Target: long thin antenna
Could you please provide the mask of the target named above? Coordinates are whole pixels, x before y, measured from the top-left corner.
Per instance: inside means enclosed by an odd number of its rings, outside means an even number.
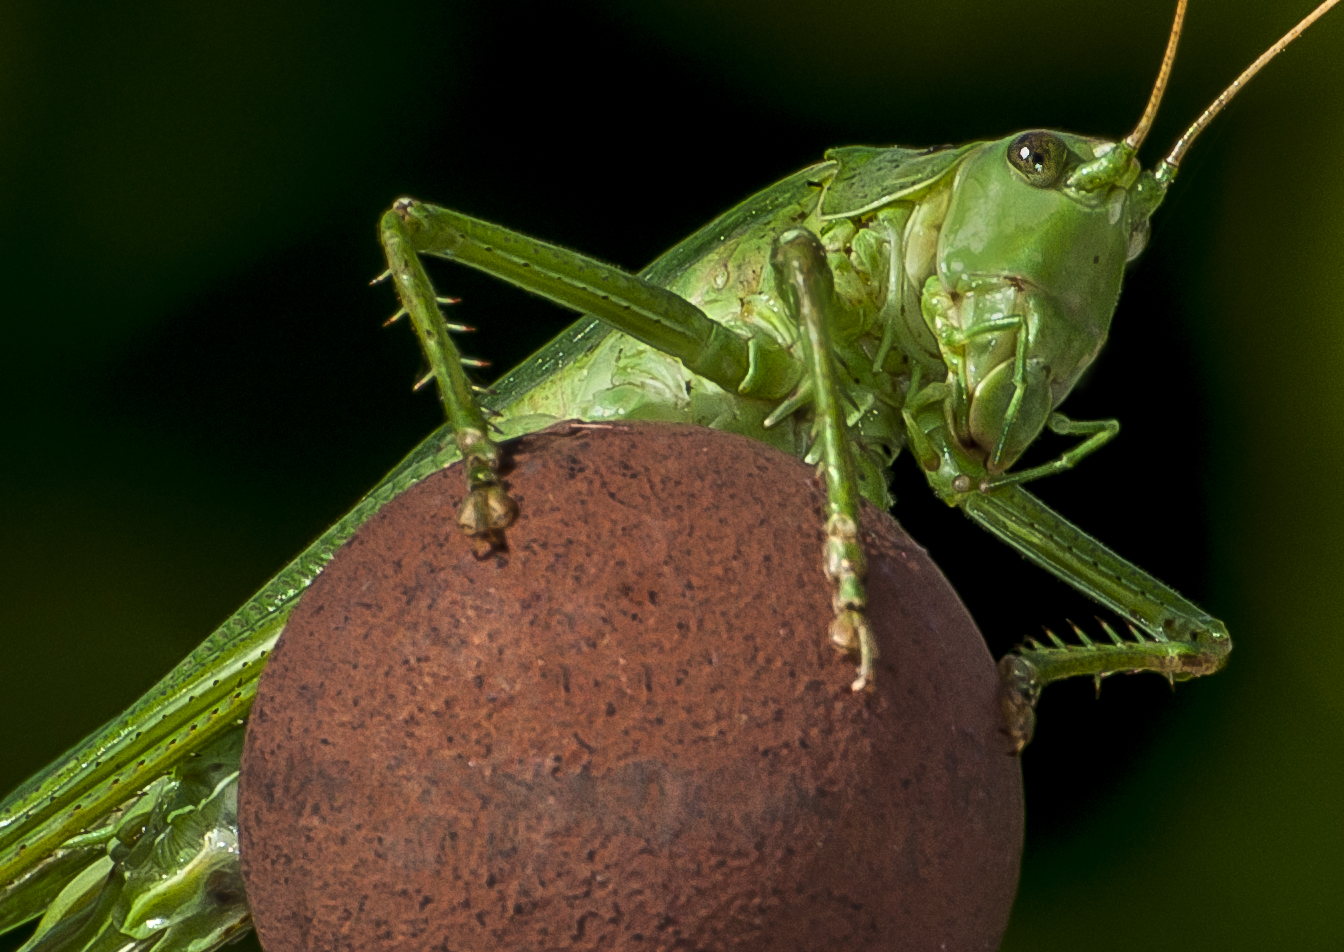
[[[1187,4],[1187,0],[1179,0],[1168,42],[1157,79],[1144,112],[1135,130],[1124,141],[1132,149],[1137,150],[1146,137],[1156,117],[1160,103],[1168,83],[1177,48]]]
[[[1340,0],[1326,0],[1251,64],[1204,112],[1176,143],[1171,152],[1162,162],[1158,174],[1160,179],[1170,178],[1193,141],[1244,85],[1267,63],[1307,29],[1313,23],[1337,4]]]

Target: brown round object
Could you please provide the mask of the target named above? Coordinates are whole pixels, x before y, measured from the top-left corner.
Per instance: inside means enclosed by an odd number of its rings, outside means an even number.
[[[854,663],[827,644],[831,592],[822,573],[822,497],[809,467],[753,440],[689,426],[647,425],[549,431],[514,443],[508,482],[522,512],[503,551],[480,560],[454,523],[465,480],[458,466],[428,479],[383,508],[343,549],[300,602],[264,674],[247,733],[240,793],[242,867],[260,939],[268,952],[537,952],[544,950],[957,950],[997,948],[1015,892],[1022,840],[1021,770],[1001,729],[995,667],[978,632],[945,578],[887,514],[865,509],[872,617],[882,654],[874,693],[853,694]]]

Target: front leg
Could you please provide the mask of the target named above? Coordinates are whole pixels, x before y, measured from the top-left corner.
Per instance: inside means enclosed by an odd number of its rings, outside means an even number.
[[[784,233],[776,246],[771,261],[787,314],[803,330],[807,367],[807,378],[813,402],[815,439],[819,447],[828,498],[824,566],[834,586],[834,618],[830,637],[839,647],[859,653],[859,668],[852,688],[858,692],[871,684],[877,652],[876,641],[866,618],[865,556],[859,532],[860,497],[841,400],[830,333],[837,307],[831,274],[823,247],[809,230],[799,229]]]
[[[1075,676],[1103,677],[1116,672],[1153,671],[1174,682],[1213,673],[1225,665],[1233,644],[1224,624],[1077,528],[1020,487],[1010,484],[985,492],[974,490],[955,500],[969,517],[1031,560],[1129,622],[1131,638],[1126,640],[1102,623],[1109,643],[1095,643],[1079,631],[1080,644],[1067,644],[1050,633],[1051,646],[1032,641],[1006,656],[999,665],[1005,688],[1005,708],[1019,749],[1030,740],[1034,726],[1034,705],[1041,689],[1053,681]]]
[[[1152,671],[1175,681],[1214,673],[1224,665],[1233,646],[1225,625],[1076,527],[1016,484],[994,484],[982,463],[949,437],[941,409],[932,399],[915,416],[913,429],[927,454],[926,475],[934,491],[948,504],[961,508],[969,518],[1032,561],[1123,619],[1130,626],[1129,639],[1120,636],[1103,623],[1107,641],[1096,643],[1075,628],[1080,643],[1068,645],[1050,633],[1051,645],[1031,641],[1004,657],[1000,664],[1008,729],[1021,749],[1030,740],[1035,724],[1034,706],[1042,688],[1059,679],[1076,676],[1101,677],[1118,672]],[[1109,428],[1103,423],[1082,425],[1103,432]]]

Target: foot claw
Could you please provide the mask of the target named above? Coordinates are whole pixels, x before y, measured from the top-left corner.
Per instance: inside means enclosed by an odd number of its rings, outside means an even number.
[[[1035,668],[1028,661],[1014,654],[1008,654],[999,663],[1001,707],[1004,715],[1005,731],[1014,742],[1014,753],[1020,753],[1032,738],[1036,721],[1034,708],[1040,689]]]
[[[458,514],[458,524],[462,531],[473,538],[502,537],[503,530],[507,529],[515,520],[518,512],[517,504],[499,484],[491,484],[473,489],[463,501]]]
[[[832,643],[847,653],[859,653],[859,663],[856,679],[851,686],[853,691],[858,692],[872,688],[874,676],[874,663],[879,654],[874,634],[864,614],[857,609],[847,609],[838,613],[831,625],[830,636]]]

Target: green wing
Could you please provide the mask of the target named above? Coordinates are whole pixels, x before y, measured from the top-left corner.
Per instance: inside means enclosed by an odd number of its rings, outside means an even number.
[[[912,198],[935,184],[957,166],[960,160],[984,143],[972,143],[961,147],[918,151],[898,147],[884,148],[858,146],[830,149],[825,156],[836,165],[836,171],[827,184],[821,201],[820,216],[823,220],[857,217],[899,200]]]

